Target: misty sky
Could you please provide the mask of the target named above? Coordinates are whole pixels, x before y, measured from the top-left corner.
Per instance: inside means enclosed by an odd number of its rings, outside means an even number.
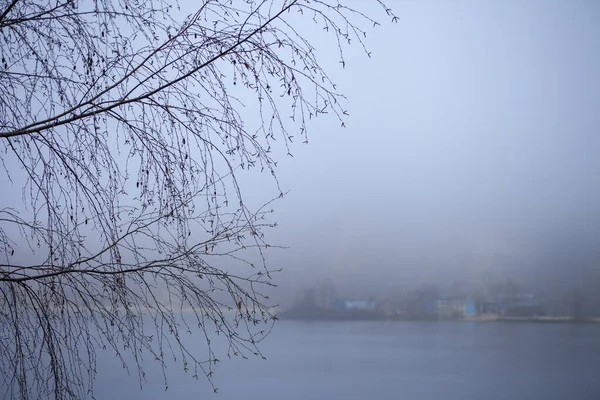
[[[370,60],[357,48],[347,54],[347,68],[342,70],[336,59],[329,59],[335,80],[348,96],[350,117],[345,130],[334,120],[322,120],[312,125],[309,146],[296,146],[294,159],[284,159],[278,175],[291,194],[277,206],[280,227],[270,237],[293,248],[270,256],[270,260],[287,268],[280,281],[310,281],[325,276],[355,278],[367,285],[373,281],[390,283],[390,278],[423,280],[433,276],[445,278],[459,272],[475,281],[499,268],[509,274],[543,271],[598,270],[600,233],[600,162],[598,157],[600,117],[600,3],[590,1],[389,1],[401,22],[373,30],[367,43],[374,56]]]
[[[340,65],[333,36],[315,30],[309,18],[291,17],[317,48],[324,68],[347,96],[349,116],[343,129],[335,118],[320,118],[309,125],[309,145],[293,145],[294,159],[280,152],[278,174],[282,188],[291,192],[275,205],[278,228],[267,232],[269,243],[291,246],[288,250],[268,253],[269,266],[286,270],[274,278],[283,286],[299,288],[329,278],[351,282],[358,294],[375,295],[377,290],[392,290],[404,281],[408,285],[429,280],[478,282],[508,276],[537,280],[580,279],[582,273],[600,275],[600,163],[597,153],[600,143],[600,3],[596,1],[386,0],[400,19],[397,24],[385,23],[370,31],[366,42],[372,54],[371,60],[355,45],[346,52],[346,69]],[[280,193],[271,178],[244,175],[245,195],[258,205]],[[352,0],[348,2],[383,22],[387,18],[374,1]],[[14,188],[4,198],[19,202],[21,188]],[[252,104],[247,104],[245,113],[252,114]]]

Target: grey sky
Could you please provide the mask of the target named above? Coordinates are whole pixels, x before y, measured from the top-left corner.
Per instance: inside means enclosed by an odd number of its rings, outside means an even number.
[[[321,121],[312,126],[309,146],[297,146],[294,159],[284,161],[279,173],[285,187],[292,189],[291,195],[277,205],[280,228],[274,235],[277,241],[293,245],[289,251],[270,257],[287,268],[283,281],[304,279],[306,268],[323,275],[363,278],[367,275],[416,279],[464,266],[474,280],[501,260],[508,270],[551,268],[568,270],[573,262],[591,268],[598,260],[600,211],[600,163],[598,159],[600,110],[600,3],[589,1],[389,1],[401,21],[395,25],[387,24],[373,31],[367,42],[374,55],[370,60],[357,50],[348,53],[348,67],[342,71],[335,59],[330,60],[335,78],[350,99],[348,127],[342,130],[335,121]]]
[[[342,70],[331,35],[315,32],[307,17],[296,20],[315,44],[331,77],[349,98],[347,126],[344,130],[334,118],[319,118],[310,125],[309,146],[295,144],[293,159],[280,152],[278,175],[283,188],[292,192],[275,206],[279,228],[268,232],[270,243],[292,246],[288,250],[269,253],[270,266],[286,268],[276,279],[284,286],[312,284],[327,276],[352,282],[360,293],[370,294],[379,287],[391,290],[403,281],[416,282],[431,279],[480,281],[489,277],[549,271],[562,277],[575,269],[599,270],[600,253],[600,162],[596,156],[600,143],[600,106],[600,3],[593,1],[462,1],[386,0],[400,18],[399,24],[385,24],[369,31],[367,44],[374,58],[368,59],[357,45],[346,51],[346,68]],[[245,194],[258,204],[278,194],[271,179],[244,174]],[[380,19],[386,18],[373,1],[357,0],[349,2]],[[13,188],[3,199],[19,204],[20,188]],[[250,102],[243,113],[254,111]]]

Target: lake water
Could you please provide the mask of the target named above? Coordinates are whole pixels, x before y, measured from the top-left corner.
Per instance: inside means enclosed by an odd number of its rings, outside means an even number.
[[[445,399],[544,399],[600,399],[600,325],[536,324],[528,323],[406,322],[303,322],[280,321],[261,347],[267,359],[225,360],[219,364],[214,381],[219,390],[215,395],[206,382],[193,380],[190,376],[174,370],[169,373],[169,388],[166,393],[159,370],[149,371],[148,382],[141,391],[135,377],[125,375],[120,368],[108,368],[109,361],[104,362],[96,383],[96,394],[98,399],[181,399],[196,398],[222,400],[257,399],[265,400],[350,399]]]

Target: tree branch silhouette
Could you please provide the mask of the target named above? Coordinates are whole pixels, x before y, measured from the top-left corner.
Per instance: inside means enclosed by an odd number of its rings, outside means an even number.
[[[98,353],[110,350],[127,370],[144,383],[147,362],[159,363],[167,387],[167,363],[174,359],[193,377],[211,379],[218,351],[211,340],[216,334],[223,338],[227,357],[261,355],[258,345],[277,319],[267,292],[274,284],[271,276],[282,266],[269,267],[265,251],[272,247],[265,235],[274,226],[272,202],[284,196],[276,174],[277,156],[290,154],[294,136],[306,143],[309,122],[316,116],[331,115],[344,125],[344,97],[320,63],[310,31],[316,28],[330,37],[344,66],[344,49],[354,41],[368,54],[365,42],[366,30],[378,25],[369,15],[333,0],[206,0],[188,10],[171,1],[101,0],[93,2],[34,0],[0,0],[0,157],[6,194],[0,202],[0,381],[0,389],[8,398],[85,398],[93,396]],[[243,182],[251,175],[265,172],[272,180],[276,198],[260,206],[247,201]],[[203,346],[188,347],[185,336],[201,334]],[[394,22],[396,18],[380,0],[371,0]]]

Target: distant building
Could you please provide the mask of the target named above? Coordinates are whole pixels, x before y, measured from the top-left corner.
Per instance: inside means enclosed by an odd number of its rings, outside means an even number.
[[[337,299],[334,304],[334,308],[338,310],[351,311],[375,311],[377,307],[377,303],[373,300],[351,300]]]
[[[477,308],[474,302],[469,301],[455,300],[439,300],[434,303],[435,311],[437,315],[438,319],[444,320],[453,319],[462,319],[466,316],[473,315],[477,314]]]
[[[493,301],[487,301],[482,303],[482,313],[496,314],[505,316],[524,317],[533,317],[545,315],[544,307],[538,302],[532,294],[519,294],[521,295],[507,296],[501,296]]]
[[[316,292],[316,305],[321,308],[326,309],[331,309],[334,307],[335,297],[335,289],[333,283],[328,279],[324,281]]]
[[[465,304],[465,314],[470,316],[479,314],[478,313],[478,308],[476,303],[472,301],[466,301]]]

